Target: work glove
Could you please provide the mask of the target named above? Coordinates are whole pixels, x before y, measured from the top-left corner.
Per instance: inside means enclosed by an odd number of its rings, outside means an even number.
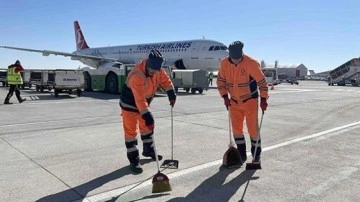
[[[226,94],[222,96],[224,100],[224,104],[227,110],[229,110],[230,104],[230,99],[229,99],[227,94]]]
[[[145,125],[147,126],[149,130],[154,130],[154,120],[152,115],[151,112],[146,112],[146,113],[142,115],[142,117],[145,121]]]
[[[169,101],[171,106],[174,107],[176,100],[176,95],[174,89],[170,89],[172,90],[168,90],[167,93]]]
[[[260,105],[261,108],[264,112],[266,110],[268,105],[267,100],[266,98],[261,98]]]

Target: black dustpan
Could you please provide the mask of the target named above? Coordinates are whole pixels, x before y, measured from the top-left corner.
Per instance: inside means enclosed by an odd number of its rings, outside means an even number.
[[[224,153],[223,160],[223,165],[227,168],[238,168],[242,166],[243,164],[240,155],[238,151],[235,147],[231,146],[230,146],[226,152]]]
[[[159,167],[163,168],[174,169],[178,169],[179,162],[178,160],[174,160],[173,157],[173,109],[171,106],[171,159],[164,160],[161,166]]]
[[[234,146],[234,144],[232,140],[231,127],[231,122],[230,111],[228,112],[229,126],[229,137],[230,141],[228,150],[224,153],[223,160],[223,165],[227,168],[238,168],[242,166],[243,164],[239,151]]]

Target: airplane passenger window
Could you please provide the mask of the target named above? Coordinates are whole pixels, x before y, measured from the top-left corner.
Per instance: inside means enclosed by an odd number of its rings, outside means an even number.
[[[213,51],[214,47],[215,46],[211,46],[209,49],[209,51]]]

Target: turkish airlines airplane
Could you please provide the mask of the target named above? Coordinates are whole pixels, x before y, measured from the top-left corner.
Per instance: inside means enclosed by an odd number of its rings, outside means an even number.
[[[0,46],[0,48],[3,48],[42,53],[44,56],[53,55],[59,55],[69,57],[74,60],[78,60],[87,65],[94,68],[99,68],[114,67],[120,63],[127,64],[134,64],[147,57],[148,53],[151,49],[157,49],[162,53],[165,60],[164,65],[173,65],[178,69],[200,69],[208,71],[218,71],[220,60],[228,55],[227,47],[222,43],[216,41],[203,39],[154,43],[141,44],[117,46],[90,48],[85,39],[79,24],[77,20],[74,22],[76,45],[77,51],[70,53],[48,50],[40,50],[23,48],[6,46]]]

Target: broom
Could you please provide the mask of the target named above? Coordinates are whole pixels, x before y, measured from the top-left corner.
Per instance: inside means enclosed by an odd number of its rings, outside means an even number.
[[[260,124],[258,130],[258,134],[255,148],[253,157],[253,161],[251,163],[247,163],[246,166],[246,170],[257,170],[262,169],[261,166],[261,165],[260,161],[256,162],[255,159],[256,154],[259,140],[260,138],[260,132],[262,124],[264,114],[264,110],[262,110],[262,112]]]
[[[234,144],[232,140],[231,127],[231,121],[230,110],[230,106],[228,110],[229,129],[229,134],[230,142],[228,150],[224,153],[223,160],[223,165],[228,168],[237,168],[241,167],[243,163],[239,152],[234,146]]]
[[[156,161],[157,165],[158,173],[154,175],[152,182],[153,186],[152,189],[152,193],[160,193],[165,192],[172,191],[169,181],[169,178],[164,174],[160,172],[159,160],[158,157],[155,142],[154,136],[153,135],[153,140],[155,156]]]

